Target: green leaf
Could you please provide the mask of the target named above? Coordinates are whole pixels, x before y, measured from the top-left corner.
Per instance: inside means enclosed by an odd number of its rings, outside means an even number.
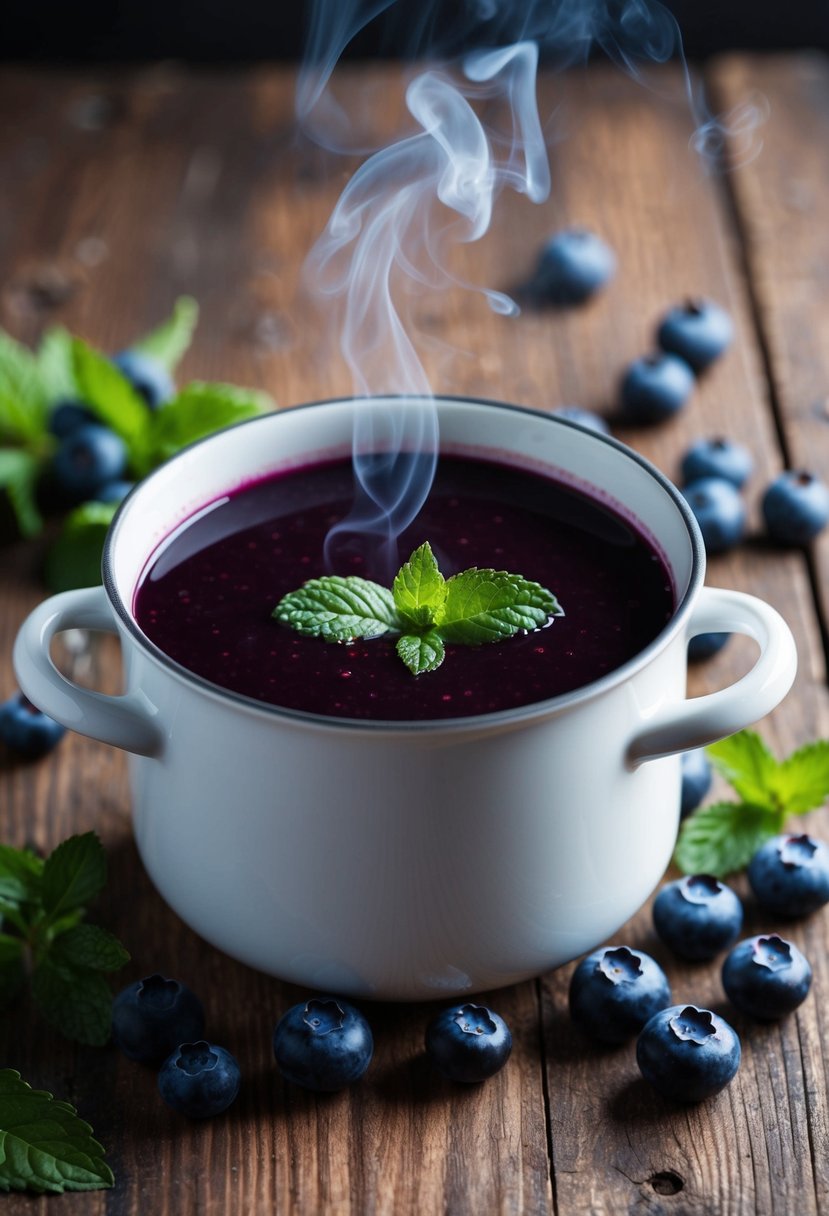
[[[745,867],[759,847],[778,832],[777,818],[765,808],[742,803],[720,802],[696,810],[682,825],[674,856],[675,863],[685,874],[706,873],[720,878]]]
[[[72,348],[74,373],[81,398],[106,425],[123,439],[128,448],[131,463],[142,469],[146,458],[151,412],[143,399],[115,365],[105,356],[94,350],[79,339],[73,337]]]
[[[61,966],[79,967],[102,972],[116,971],[129,961],[130,956],[115,936],[98,926],[84,923],[69,929],[54,941],[49,956],[50,960]]]
[[[60,533],[46,555],[44,575],[48,587],[53,591],[61,591],[97,585],[101,582],[101,568],[103,545],[118,504],[109,503],[87,502],[74,509],[65,519]]]
[[[285,596],[274,609],[273,618],[307,636],[320,637],[328,641],[348,642],[358,638],[375,638],[399,626],[391,591],[375,583],[356,576],[324,576],[307,581],[302,588]]]
[[[45,1019],[67,1038],[91,1046],[103,1046],[110,1038],[112,996],[108,983],[100,972],[53,962],[50,955],[36,967],[32,981],[32,990],[35,1001]]]
[[[778,766],[777,760],[757,733],[750,730],[743,730],[706,748],[706,752],[713,766],[733,787],[743,801],[772,810],[778,810],[773,793],[773,779]]]
[[[820,807],[829,797],[829,740],[819,740],[798,749],[778,765],[771,778],[774,795],[783,816],[798,815]]]
[[[537,583],[502,571],[472,568],[448,579],[444,609],[437,622],[439,631],[444,640],[471,645],[499,641],[521,631],[531,631],[543,626],[562,611],[553,594]]]
[[[398,639],[396,649],[399,656],[413,674],[417,675],[435,670],[443,661],[445,654],[443,642],[437,631],[432,630],[422,635],[405,634]]]
[[[98,836],[93,831],[70,837],[59,845],[49,856],[44,863],[42,886],[43,907],[51,921],[72,910],[86,904],[100,892],[106,881],[107,865],[105,852]]]
[[[0,898],[11,900],[18,903],[39,901],[44,861],[29,849],[16,849],[11,846],[0,844]]]
[[[156,360],[172,372],[190,345],[193,333],[197,325],[199,310],[197,302],[191,297],[184,296],[176,299],[171,316],[164,322],[145,336],[132,344],[132,348]]]
[[[47,397],[37,360],[32,352],[0,329],[0,437],[25,442],[38,440],[45,428],[48,411]]]
[[[41,529],[43,521],[36,503],[36,486],[41,463],[33,453],[21,448],[0,448],[0,488],[4,489],[14,512],[21,535],[25,537],[34,535]]]
[[[72,400],[77,398],[78,390],[74,375],[72,338],[68,331],[61,327],[52,327],[45,332],[39,345],[36,357],[42,384],[51,409],[62,400]]]
[[[404,628],[410,627],[417,630],[433,625],[443,608],[447,594],[447,584],[441,573],[430,545],[426,542],[413,552],[410,558],[400,569],[394,580],[392,590],[395,605]],[[430,666],[419,670],[433,670]],[[441,646],[441,660],[444,654]]]
[[[275,405],[267,394],[226,384],[197,382],[191,382],[175,398],[154,412],[151,419],[148,446],[148,459],[153,465],[165,460],[189,444],[210,434],[265,412]]]
[[[54,1099],[48,1092],[31,1089],[13,1069],[1,1069],[0,1074],[0,1191],[29,1190],[39,1194],[72,1191],[89,1191],[111,1187],[115,1179],[104,1158],[104,1148],[95,1140],[91,1127],[77,1115],[76,1109],[68,1103]]]

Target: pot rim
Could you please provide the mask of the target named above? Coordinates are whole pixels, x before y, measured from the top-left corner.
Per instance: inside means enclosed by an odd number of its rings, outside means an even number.
[[[553,716],[606,694],[645,667],[671,643],[686,621],[705,578],[706,555],[700,529],[688,503],[677,487],[651,461],[613,436],[588,429],[571,420],[542,409],[473,396],[442,394],[427,397],[413,394],[378,394],[382,399],[477,405],[529,415],[582,433],[589,441],[612,446],[648,473],[675,504],[685,524],[691,548],[691,569],[687,587],[667,624],[645,648],[608,674],[568,693],[505,710],[442,719],[400,720],[346,718],[287,708],[258,700],[209,681],[171,658],[142,631],[118,589],[113,570],[113,555],[122,521],[133,498],[157,472],[194,449],[217,440],[222,431],[202,437],[168,459],[135,485],[119,505],[106,536],[102,558],[102,579],[105,591],[118,620],[140,649],[177,680],[213,698],[259,716],[307,726],[374,735],[467,733],[481,729],[506,728]],[[285,414],[330,405],[343,404],[374,399],[357,396],[340,396],[284,407]],[[255,425],[280,414],[279,410],[236,423],[232,429]]]

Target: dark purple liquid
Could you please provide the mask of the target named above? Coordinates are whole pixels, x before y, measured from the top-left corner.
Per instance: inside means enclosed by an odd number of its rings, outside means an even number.
[[[332,524],[347,515],[353,498],[350,461],[307,467],[246,487],[187,524],[167,542],[149,567],[136,593],[135,615],[146,636],[179,664],[216,684],[255,699],[298,710],[353,719],[428,720],[502,711],[569,692],[607,674],[641,651],[663,628],[674,608],[670,576],[658,555],[628,523],[596,501],[546,478],[507,466],[467,458],[441,458],[429,500],[400,540],[401,561],[428,539],[446,577],[472,566],[505,569],[541,583],[556,595],[566,614],[541,631],[475,647],[449,645],[443,666],[415,678],[397,657],[393,637],[342,645],[304,637],[272,620],[271,612],[283,595],[325,572],[322,545]],[[341,549],[335,573],[377,577],[356,545]]]

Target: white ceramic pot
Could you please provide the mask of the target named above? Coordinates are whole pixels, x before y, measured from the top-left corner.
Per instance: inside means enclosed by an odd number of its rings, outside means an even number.
[[[346,401],[296,408],[249,422],[190,447],[137,486],[119,510],[106,544],[103,587],[64,593],[46,601],[24,623],[14,648],[20,685],[31,700],[67,727],[129,751],[136,840],[145,865],[161,894],[189,925],[214,945],[257,968],[303,985],[366,997],[393,999],[432,998],[490,989],[539,974],[597,946],[640,907],[663,875],[674,847],[679,816],[680,752],[723,737],[761,718],[783,698],[794,678],[797,657],[790,632],[775,610],[749,595],[703,588],[705,560],[699,531],[681,494],[656,470],[626,446],[547,414],[489,403],[439,399],[441,450],[483,456],[541,470],[612,503],[657,545],[672,572],[678,608],[654,643],[624,666],[572,694],[502,713],[431,723],[355,722],[280,710],[221,690],[176,665],[143,636],[130,610],[137,581],[156,546],[198,508],[249,479],[350,451],[354,403]],[[80,688],[58,673],[48,654],[54,633],[76,627],[116,631],[121,639],[126,693],[114,698]],[[689,637],[712,630],[749,634],[761,650],[753,669],[733,686],[707,696],[686,700],[686,650]],[[399,401],[374,400],[362,408],[399,410]]]

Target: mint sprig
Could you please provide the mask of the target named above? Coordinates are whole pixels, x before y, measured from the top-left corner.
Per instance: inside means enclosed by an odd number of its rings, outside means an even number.
[[[705,749],[713,766],[733,788],[740,800],[717,802],[698,809],[682,823],[674,857],[676,864],[685,873],[707,873],[721,877],[745,867],[758,848],[768,839],[783,832],[788,818],[819,808],[829,797],[829,740],[820,740],[807,744],[779,762],[757,732],[744,730]]]
[[[92,1129],[69,1103],[56,1099],[46,1091],[32,1089],[14,1069],[0,1069],[0,1191],[29,1191],[39,1194],[97,1190],[111,1187],[115,1181],[112,1171],[104,1159],[104,1150],[94,1137]]]
[[[29,850],[0,846],[0,1008],[12,1002],[30,977],[33,1000],[46,1020],[65,1036],[88,1045],[106,1044],[110,1036],[111,994],[105,975],[119,969],[130,959],[126,950],[109,932],[86,922],[86,906],[105,886],[107,870],[106,855],[95,832],[69,837],[44,860]]]
[[[396,645],[398,655],[414,675],[435,670],[445,660],[444,642],[472,645],[498,641],[543,627],[563,612],[554,595],[539,584],[505,571],[472,568],[444,580],[428,541],[416,549],[394,578],[391,591],[376,583],[356,576],[325,576],[307,581],[299,590],[286,594],[273,611],[274,618],[304,635],[342,643],[392,633],[400,635]]]

